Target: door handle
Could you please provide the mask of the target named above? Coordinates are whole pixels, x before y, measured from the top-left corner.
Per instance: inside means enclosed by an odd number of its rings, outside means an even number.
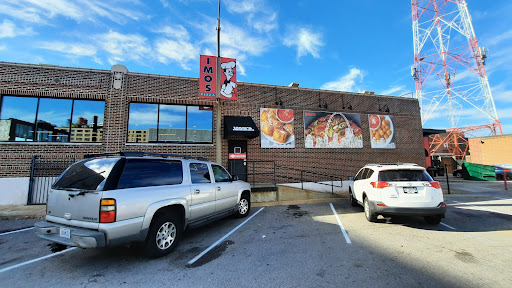
[[[216,187],[217,192],[218,191],[221,191],[221,187]]]
[[[195,189],[194,194],[200,194],[200,190],[199,189]]]

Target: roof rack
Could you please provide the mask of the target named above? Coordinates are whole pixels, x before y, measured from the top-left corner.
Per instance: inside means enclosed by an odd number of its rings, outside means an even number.
[[[404,163],[399,162],[395,163],[371,163],[366,165],[369,166],[378,166],[395,165],[406,165],[415,166],[419,166],[418,164],[414,163]]]
[[[117,151],[115,152],[93,153],[84,155],[84,158],[89,158],[107,156],[116,156],[133,157],[137,157],[152,156],[166,158],[174,158],[193,159],[203,161],[207,161],[209,160],[203,157],[185,155],[173,154],[155,153],[151,152],[135,151]]]

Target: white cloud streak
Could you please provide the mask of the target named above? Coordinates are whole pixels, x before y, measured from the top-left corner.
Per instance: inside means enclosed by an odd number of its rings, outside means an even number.
[[[351,68],[348,74],[345,75],[334,81],[328,82],[322,85],[320,89],[340,91],[353,92],[360,89],[356,86],[364,79],[364,72],[359,69],[355,68]]]
[[[392,87],[386,90],[381,93],[383,95],[387,95],[394,94],[398,92],[402,92],[406,90],[406,87],[402,85],[403,86],[398,86]]]
[[[0,24],[0,38],[13,38],[22,35],[29,35],[33,34],[33,32],[31,28],[26,28],[22,29],[17,27],[16,24],[6,19],[1,23]]]
[[[72,43],[58,42],[42,42],[37,46],[40,48],[53,51],[62,53],[71,56],[92,56],[96,55],[96,49],[93,45],[85,44]]]
[[[110,31],[110,32],[96,36],[96,41],[101,48],[109,53],[108,62],[112,65],[124,61],[132,60],[139,61],[149,56],[152,50],[145,37],[137,34],[129,34],[125,35],[117,32]]]
[[[298,61],[301,57],[311,54],[315,58],[320,58],[319,51],[320,48],[325,45],[322,40],[322,34],[319,32],[315,32],[308,28],[303,27],[301,28],[293,28],[289,29],[288,36],[283,40],[283,44],[288,47],[297,46],[297,57]]]

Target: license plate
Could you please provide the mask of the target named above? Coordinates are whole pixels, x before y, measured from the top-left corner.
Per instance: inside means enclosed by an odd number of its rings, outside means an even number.
[[[418,193],[417,188],[418,187],[404,187],[403,190],[404,188],[404,193]]]
[[[65,238],[70,239],[70,229],[68,228],[60,228],[60,237],[61,237]]]

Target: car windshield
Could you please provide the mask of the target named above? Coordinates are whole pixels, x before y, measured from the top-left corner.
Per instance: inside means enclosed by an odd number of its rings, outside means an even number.
[[[379,181],[391,182],[410,181],[433,181],[429,174],[423,170],[405,170],[401,169],[399,170],[388,170],[380,171],[378,178]]]
[[[117,158],[102,158],[98,159],[86,159],[78,162],[69,167],[56,181],[52,188],[55,189],[63,189],[67,190],[71,189],[90,190],[102,190],[106,180],[112,169],[119,159]]]

